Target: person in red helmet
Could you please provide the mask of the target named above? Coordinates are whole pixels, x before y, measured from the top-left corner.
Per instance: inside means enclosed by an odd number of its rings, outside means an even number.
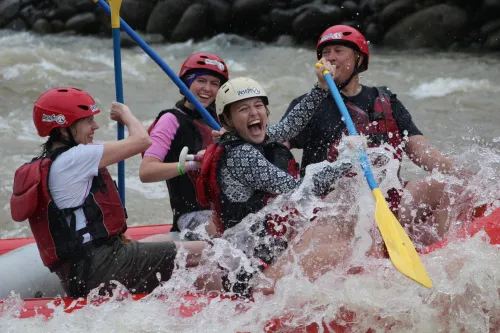
[[[195,239],[199,237],[193,231],[198,227],[207,223],[211,217],[211,211],[203,209],[198,203],[196,199],[195,183],[198,171],[201,166],[200,162],[190,161],[180,166],[179,155],[184,147],[188,147],[188,154],[196,154],[206,148],[212,141],[211,129],[200,114],[185,96],[176,103],[174,108],[161,111],[149,129],[152,145],[145,153],[140,167],[139,176],[143,183],[166,181],[173,215],[173,222],[172,233],[187,230],[186,239]],[[188,57],[181,66],[179,77],[213,117],[217,120],[214,104],[215,98],[220,86],[228,80],[229,74],[226,64],[221,58],[214,54],[208,53],[197,53]],[[211,233],[214,226],[210,222],[206,229]]]
[[[368,148],[376,148],[385,143],[383,150],[389,152],[388,158],[381,156],[371,159],[379,163],[384,160],[396,159],[401,163],[404,153],[417,165],[430,172],[436,170],[445,173],[454,172],[454,162],[431,145],[414,123],[410,114],[395,94],[386,87],[370,87],[361,84],[359,74],[368,70],[370,55],[367,40],[357,29],[343,25],[336,25],[325,30],[318,39],[316,50],[317,58],[323,58],[336,66],[335,82],[349,111],[358,132],[367,136]],[[303,149],[301,168],[302,174],[308,165],[320,162],[326,159],[333,161],[337,158],[342,137],[348,133],[335,102],[331,96],[321,103],[313,118],[302,132],[288,143],[291,148]],[[404,187],[410,195],[401,201],[404,183],[400,180],[401,186],[389,190],[386,197],[396,215],[403,224],[414,223],[422,220],[429,210],[435,211],[434,217],[439,219],[436,230],[441,237],[446,229],[448,197],[444,194],[444,184],[433,180],[407,182]],[[300,96],[291,102],[287,114],[305,96]],[[411,213],[417,211],[416,215]]]
[[[59,87],[43,93],[34,104],[33,120],[39,136],[49,138],[42,146],[42,155],[23,165],[16,171],[10,204],[12,219],[20,222],[28,219],[44,265],[58,275],[67,294],[72,297],[84,297],[93,289],[103,284],[109,289],[111,280],[116,280],[133,292],[140,293],[151,292],[158,284],[158,272],[164,281],[169,279],[174,268],[174,262],[179,244],[174,242],[152,243],[129,242],[122,236],[127,229],[126,215],[114,182],[106,167],[145,151],[151,144],[148,134],[139,120],[132,114],[127,106],[119,103],[113,103],[110,110],[110,118],[127,126],[129,136],[123,140],[98,144],[94,143],[94,135],[99,126],[93,117],[101,111],[91,96],[82,90],[69,87]],[[188,266],[197,264],[205,244],[201,242],[191,242],[183,247],[189,250]]]

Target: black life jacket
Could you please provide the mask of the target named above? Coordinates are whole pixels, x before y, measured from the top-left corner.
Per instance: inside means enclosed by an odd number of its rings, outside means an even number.
[[[177,119],[179,123],[179,128],[171,144],[169,151],[162,162],[168,163],[178,162],[180,152],[184,147],[188,147],[188,154],[195,154],[204,149],[213,142],[211,133],[212,129],[206,124],[202,118],[194,118],[195,113],[187,108],[181,108],[184,110],[176,109],[172,109],[161,111],[148,130],[149,134],[161,117],[167,113],[173,114]],[[199,171],[191,171],[186,174],[175,177],[166,181],[170,199],[170,203],[173,213],[173,225],[171,231],[179,231],[177,221],[181,215],[191,212],[203,210],[196,200],[196,195],[195,184],[198,177]]]

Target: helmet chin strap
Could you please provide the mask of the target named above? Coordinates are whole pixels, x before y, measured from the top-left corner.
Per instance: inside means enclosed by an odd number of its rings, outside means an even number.
[[[339,90],[340,91],[346,87],[351,81],[355,75],[359,73],[358,68],[359,70],[360,64],[360,60],[362,60],[360,56],[358,56],[358,60],[355,68],[350,76],[347,80],[340,84],[337,84],[337,86]]]

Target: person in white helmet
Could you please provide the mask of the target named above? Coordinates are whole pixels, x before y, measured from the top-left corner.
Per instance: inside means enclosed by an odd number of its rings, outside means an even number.
[[[294,136],[307,124],[317,106],[330,92],[322,74],[325,69],[335,75],[335,67],[320,58],[321,67],[316,70],[318,82],[311,91],[295,108],[290,114],[279,123],[268,127],[268,97],[260,84],[249,78],[239,78],[231,79],[220,88],[216,98],[217,112],[226,132],[212,145],[208,147],[203,160],[201,172],[197,182],[197,193],[199,204],[213,207],[213,220],[219,235],[227,234],[228,229],[234,228],[249,214],[257,212],[263,208],[270,197],[289,192],[297,188],[303,181],[293,176],[298,174],[293,156],[285,146],[280,143]],[[262,242],[250,246],[240,243],[235,245],[246,253],[255,263],[256,269],[265,270],[288,247],[287,236],[273,228],[274,221],[259,221],[247,229]],[[334,164],[329,164],[313,176],[312,193],[320,197],[333,189],[332,185],[353,167],[350,163],[339,161]],[[248,283],[253,274],[244,269],[236,274],[236,281],[224,281],[226,289],[239,294],[246,294],[250,290]],[[332,263],[338,260],[335,254],[327,254],[328,259],[319,255],[324,261]],[[312,235],[305,235],[306,243],[310,241]],[[274,272],[273,275],[276,279],[281,273]]]

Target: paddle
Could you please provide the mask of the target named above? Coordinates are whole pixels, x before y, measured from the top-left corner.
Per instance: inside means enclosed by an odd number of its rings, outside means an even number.
[[[124,104],[122,75],[121,60],[120,37],[120,8],[123,0],[109,0],[111,8],[111,20],[113,43],[114,65],[115,83],[116,97],[116,101]],[[123,206],[125,206],[125,162],[123,160],[118,162],[118,190]],[[118,123],[117,132],[117,139],[120,140],[124,139],[124,126],[120,123]]]
[[[124,31],[149,55],[151,59],[157,63],[160,67],[180,89],[183,94],[197,109],[207,122],[210,127],[218,131],[222,128],[214,119],[187,87],[172,70],[158,55],[124,20],[120,18],[119,21],[122,24],[118,26]],[[108,5],[104,0],[92,0],[106,11],[108,15],[112,14]],[[110,0],[111,3],[114,0]]]
[[[428,288],[432,288],[432,283],[410,239],[405,231],[388,206],[383,195],[374,178],[366,152],[360,148],[361,165],[366,179],[376,202],[376,206],[375,219],[388,251],[391,260],[393,264],[400,272],[424,286]],[[326,69],[323,74],[333,97],[344,119],[349,135],[354,136],[358,135],[349,113],[335,84],[332,77]],[[317,63],[315,67],[320,68],[321,64]]]

